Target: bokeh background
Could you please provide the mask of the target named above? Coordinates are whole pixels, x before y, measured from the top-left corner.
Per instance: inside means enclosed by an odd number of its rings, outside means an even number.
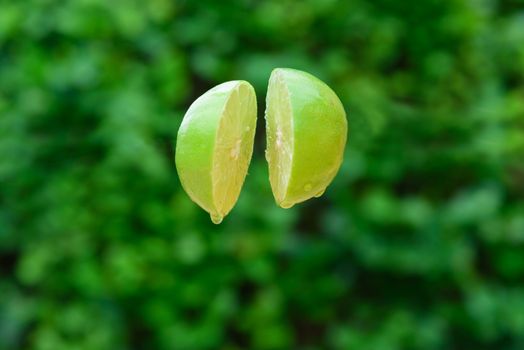
[[[263,1],[3,0],[0,7],[0,349],[78,350],[119,349],[299,349],[420,350],[445,349],[524,349],[524,1],[514,0],[343,0]],[[270,72],[275,66],[305,69],[329,83],[347,108],[350,130],[344,165],[324,196],[284,211],[273,203],[264,156],[263,103]],[[254,158],[238,204],[218,227],[182,191],[174,165],[174,142],[183,114],[194,99],[219,82],[245,78],[255,86],[259,101],[259,122]]]

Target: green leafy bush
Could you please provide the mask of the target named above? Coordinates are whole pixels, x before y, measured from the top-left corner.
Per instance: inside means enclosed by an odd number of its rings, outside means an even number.
[[[0,349],[68,350],[73,349],[357,349],[361,350],[448,349],[524,349],[524,2],[516,0],[339,1],[335,0],[201,1],[0,0]],[[255,84],[262,110],[269,72],[275,67],[292,67],[309,71],[329,83],[344,101],[349,117],[349,144],[342,170],[324,196],[285,211],[273,204],[263,152],[264,139],[261,114],[253,162],[238,204],[221,226],[214,226],[181,190],[173,162],[173,141],[184,112],[195,97],[224,80],[245,79]]]

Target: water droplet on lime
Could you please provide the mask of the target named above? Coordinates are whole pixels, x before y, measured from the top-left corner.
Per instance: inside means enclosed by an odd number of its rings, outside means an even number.
[[[317,192],[317,193],[313,196],[317,198],[323,195],[325,191],[325,189],[320,190],[322,191]]]
[[[293,203],[292,202],[284,201],[285,202],[281,202],[280,205],[282,208],[287,209],[292,207],[293,205]]]
[[[210,214],[211,220],[214,224],[220,224],[222,222],[223,218],[223,216],[215,213]]]

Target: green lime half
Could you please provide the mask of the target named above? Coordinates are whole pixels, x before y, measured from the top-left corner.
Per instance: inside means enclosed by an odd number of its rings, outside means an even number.
[[[319,79],[308,73],[292,69],[279,68],[272,71],[269,83],[266,105],[266,125],[267,141],[266,158],[269,164],[270,183],[277,204],[284,208],[290,208],[295,204],[322,195],[335,176],[342,162],[347,135],[347,123],[346,116],[342,103],[332,89]]]
[[[175,158],[177,170],[183,187],[191,199],[209,213],[214,224],[220,223],[233,207],[239,196],[252,155],[256,122],[257,107],[254,89],[250,84],[244,81],[231,81],[216,86],[199,97],[189,108],[184,117],[178,133]]]

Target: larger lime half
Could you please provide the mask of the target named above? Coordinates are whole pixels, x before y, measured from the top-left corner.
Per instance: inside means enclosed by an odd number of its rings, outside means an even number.
[[[347,121],[343,105],[333,90],[320,80],[308,73],[292,69],[277,68],[272,72],[269,83],[266,105],[266,122],[267,142],[266,157],[268,161],[271,187],[277,204],[284,208],[288,208],[307,199],[320,196],[336,175],[342,161],[347,135]]]
[[[221,222],[224,216],[228,214],[238,199],[252,155],[256,121],[256,97],[253,87],[245,81],[231,81],[219,85],[206,92],[193,103],[188,110],[179,129],[176,146],[176,166],[183,187],[193,201],[209,213],[213,222],[217,224]]]

